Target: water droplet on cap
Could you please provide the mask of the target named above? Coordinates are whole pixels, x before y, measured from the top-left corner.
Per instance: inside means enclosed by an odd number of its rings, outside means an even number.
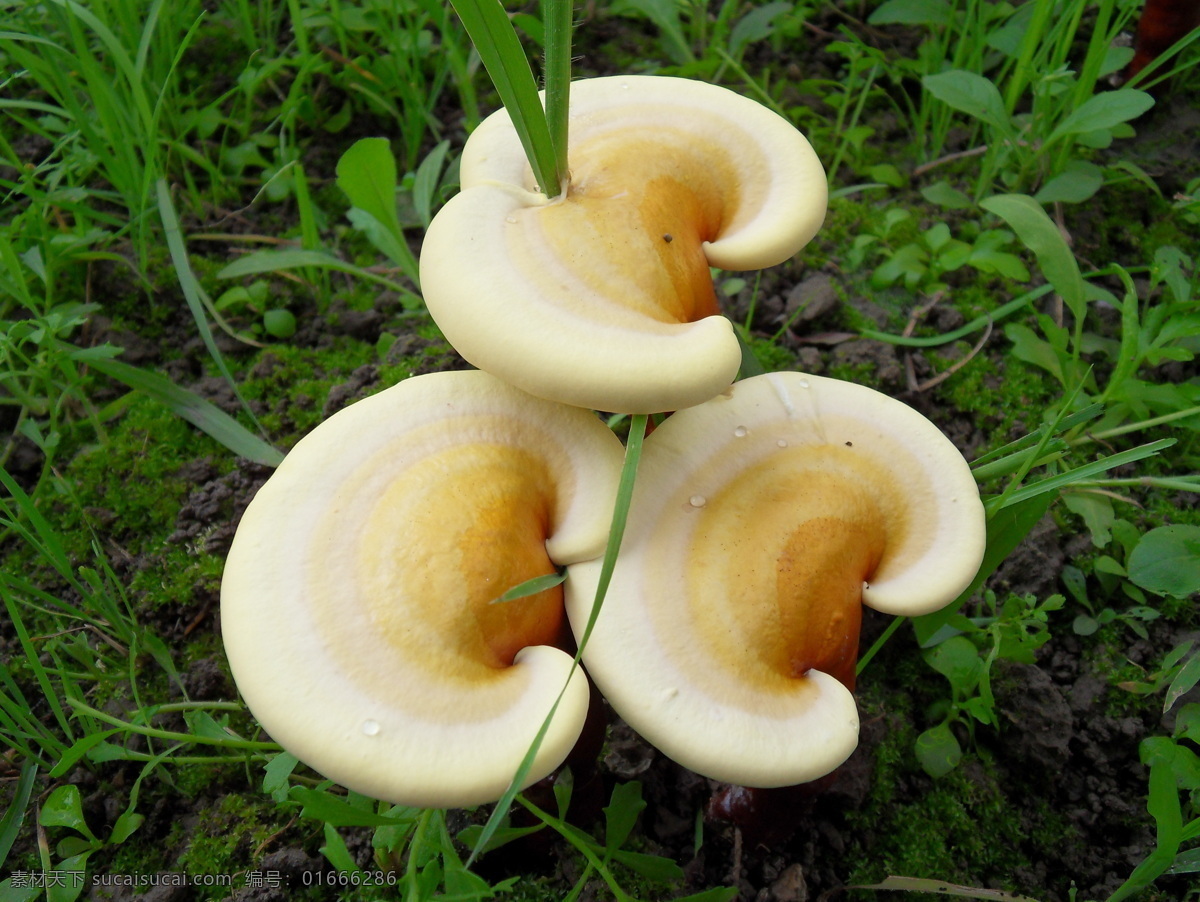
[[[375,736],[379,734],[381,728],[379,722],[370,719],[363,722],[361,726],[362,733],[367,736]]]
[[[747,436],[749,430],[744,426],[737,426],[734,431],[734,436],[739,438]]]
[[[702,507],[707,503],[707,499],[702,495],[697,494],[692,496],[689,500],[689,504],[693,507],[698,508]]]

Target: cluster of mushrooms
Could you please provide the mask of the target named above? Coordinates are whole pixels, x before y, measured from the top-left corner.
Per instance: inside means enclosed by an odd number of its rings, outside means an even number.
[[[461,191],[433,219],[420,258],[427,307],[451,344],[478,370],[416,376],[335,414],[298,443],[248,506],[229,555],[222,586],[222,630],[234,677],[250,709],[273,738],[318,772],[366,795],[416,807],[459,807],[494,801],[503,794],[565,684],[566,689],[527,780],[545,778],[564,760],[582,730],[592,679],[617,713],[664,754],[701,775],[755,788],[813,781],[836,768],[857,745],[858,717],[852,693],[862,605],[911,616],[943,607],[971,583],[984,551],[984,515],[976,484],[962,456],[934,425],[901,402],[861,386],[793,371],[735,381],[741,354],[731,323],[719,314],[709,267],[743,272],[784,262],[812,238],[825,218],[825,173],[808,143],[788,122],[749,99],[714,85],[672,78],[621,76],[572,84],[570,189],[552,201],[537,189],[515,131],[502,110],[471,135],[461,159]],[[591,615],[625,452],[596,412],[671,413],[645,440],[624,539],[610,586],[578,670],[571,653]],[[512,586],[566,569],[563,584],[518,601],[493,603]]]

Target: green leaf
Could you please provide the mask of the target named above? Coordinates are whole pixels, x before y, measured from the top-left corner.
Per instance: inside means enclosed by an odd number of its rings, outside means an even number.
[[[1022,241],[1035,255],[1046,278],[1054,287],[1077,320],[1082,321],[1085,314],[1086,296],[1085,285],[1076,260],[1059,229],[1036,200],[1026,195],[997,195],[981,201],[980,206],[1004,219]]]
[[[290,783],[289,779],[291,774],[299,762],[295,756],[287,752],[280,752],[271,758],[264,767],[263,791],[270,794],[277,804],[287,800]]]
[[[1154,593],[1179,598],[1185,598],[1200,591],[1200,527],[1189,525],[1174,525],[1156,528],[1146,533],[1137,544],[1128,561],[1129,578],[1137,585]]]
[[[107,842],[109,845],[120,844],[130,837],[145,821],[144,815],[135,812],[125,811],[117,818]]]
[[[365,810],[355,807],[342,798],[325,791],[297,786],[293,786],[289,793],[289,798],[302,804],[301,815],[323,821],[329,826],[338,827],[369,826],[384,826],[408,823],[412,819],[407,813],[401,817],[380,815],[370,810]]]
[[[95,842],[95,838],[87,824],[82,811],[80,794],[78,788],[70,783],[56,788],[41,806],[40,822],[43,827],[58,826],[72,828]]]
[[[1200,652],[1188,658],[1172,681],[1165,695],[1163,708],[1164,714],[1172,707],[1178,699],[1187,693],[1200,682]]]
[[[971,199],[966,193],[951,186],[948,182],[943,180],[921,188],[920,192],[924,199],[945,209],[967,209],[974,205]]]
[[[360,871],[345,843],[333,824],[326,822],[323,828],[325,842],[319,850],[339,872],[348,873],[354,873]]]
[[[683,870],[674,860],[661,856],[622,850],[618,850],[613,853],[613,859],[646,879],[657,882],[666,883],[682,880],[685,875]]]
[[[1065,376],[1063,370],[1063,361],[1054,347],[1034,333],[1029,327],[1019,323],[1010,323],[1004,329],[1005,334],[1013,344],[1012,354],[1019,360],[1042,368],[1052,375],[1061,383],[1065,383]]]
[[[432,219],[434,199],[450,144],[448,140],[443,140],[422,160],[415,173],[412,191],[413,204],[423,225],[427,229]]]
[[[776,20],[794,11],[794,4],[790,2],[772,2],[752,9],[736,23],[730,34],[729,43],[729,51],[731,56],[739,59],[747,44],[767,39],[774,31]]]
[[[962,749],[948,723],[943,723],[920,734],[916,740],[915,753],[923,769],[932,777],[936,779],[943,777],[955,768],[962,758]]]
[[[925,653],[925,658],[931,667],[946,677],[957,692],[964,696],[973,691],[978,684],[983,671],[983,663],[975,646],[970,640],[962,636],[953,636]]]
[[[337,185],[346,194],[352,206],[368,214],[392,235],[396,241],[403,243],[403,237],[398,218],[396,201],[397,179],[395,160],[388,141],[383,138],[362,138],[343,153],[336,166]]]
[[[1056,202],[1080,203],[1089,199],[1099,190],[1103,183],[1103,170],[1094,164],[1086,161],[1072,161],[1064,171],[1047,181],[1034,197],[1041,205]]]
[[[964,70],[952,70],[938,74],[925,76],[922,80],[923,85],[935,97],[957,110],[964,112],[1008,134],[1012,132],[1012,123],[998,89],[990,80],[978,74]]]
[[[642,786],[637,780],[614,786],[609,805],[603,809],[606,818],[605,839],[605,846],[610,851],[618,849],[623,845],[632,831],[641,812],[647,806],[642,797]]]
[[[1154,98],[1145,92],[1129,88],[1122,88],[1097,94],[1083,103],[1055,128],[1047,138],[1045,143],[1049,144],[1065,136],[1112,128],[1118,124],[1132,120],[1143,114],[1154,105]]]

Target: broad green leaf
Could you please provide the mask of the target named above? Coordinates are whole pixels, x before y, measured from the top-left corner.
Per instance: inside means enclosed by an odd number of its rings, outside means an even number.
[[[606,818],[605,845],[608,850],[616,850],[622,846],[632,831],[640,814],[647,804],[642,797],[640,782],[632,781],[614,786],[609,804],[603,810]]]
[[[95,839],[83,815],[78,787],[68,784],[56,788],[41,806],[40,822],[43,827],[59,826],[73,829],[92,840]]]
[[[947,209],[967,209],[973,205],[971,198],[965,193],[953,187],[946,181],[940,181],[924,187],[920,191],[925,200]]]
[[[730,34],[729,43],[729,52],[732,57],[739,58],[747,44],[765,39],[773,33],[776,20],[794,10],[794,4],[790,2],[772,2],[752,9],[736,23]]]
[[[1026,195],[1010,195],[995,195],[982,201],[980,206],[1004,219],[1020,239],[1035,255],[1046,279],[1052,284],[1074,316],[1081,321],[1085,314],[1086,289],[1077,261],[1057,226],[1035,199]]]
[[[1013,354],[1021,361],[1040,367],[1052,375],[1061,383],[1066,383],[1062,360],[1054,348],[1027,326],[1017,323],[1010,323],[1004,329],[1005,334],[1013,344]]]
[[[264,767],[263,791],[270,794],[277,804],[286,800],[290,784],[289,779],[291,774],[299,762],[295,756],[287,752],[280,752],[270,759]]]
[[[933,669],[944,675],[957,690],[963,694],[971,692],[979,682],[983,665],[977,649],[971,641],[963,636],[953,636],[925,653],[925,659]]]
[[[336,167],[337,185],[346,194],[352,206],[366,212],[398,241],[404,242],[398,219],[396,199],[397,181],[395,158],[386,138],[362,138],[341,155]]]
[[[1096,165],[1086,161],[1073,161],[1066,170],[1047,181],[1035,195],[1035,199],[1041,204],[1057,202],[1080,203],[1090,198],[1099,190],[1103,183],[1103,171]]]
[[[661,856],[622,850],[617,850],[613,855],[613,859],[646,879],[657,882],[666,883],[682,880],[685,875],[681,867],[672,859]]]
[[[1152,592],[1177,598],[1185,598],[1200,591],[1200,527],[1189,525],[1174,525],[1156,528],[1146,533],[1137,544],[1128,561],[1129,578],[1137,585]]]
[[[145,816],[137,812],[125,811],[118,817],[107,840],[108,845],[120,844],[130,837],[145,821]]]
[[[921,733],[916,740],[915,753],[923,769],[932,777],[936,779],[944,776],[954,769],[961,760],[962,756],[961,746],[946,722]]]
[[[347,213],[347,217],[353,225],[365,234],[370,242],[393,263],[400,268],[409,279],[418,282],[419,267],[414,256],[401,235],[394,234],[391,229],[370,212],[353,206]]]
[[[1047,138],[1045,143],[1049,144],[1065,136],[1112,128],[1118,124],[1132,120],[1143,114],[1154,105],[1154,98],[1145,92],[1128,87],[1101,93],[1089,98],[1056,127]]]
[[[933,96],[957,110],[968,114],[1008,134],[1012,132],[1012,124],[999,91],[993,83],[981,75],[963,70],[953,70],[923,77],[922,83]]]

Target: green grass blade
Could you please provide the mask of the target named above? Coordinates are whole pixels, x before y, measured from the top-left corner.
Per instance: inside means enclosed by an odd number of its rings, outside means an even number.
[[[12,796],[12,800],[2,819],[0,819],[0,865],[5,862],[17,836],[25,815],[36,779],[37,767],[33,762],[26,762],[23,766]]]
[[[163,224],[168,247],[179,282],[207,350],[239,401],[260,433],[265,434],[260,424],[242,395],[217,346],[207,320],[204,293],[191,269],[183,236],[166,181],[160,178],[157,182],[158,205]]]
[[[601,571],[591,612],[578,647],[568,681],[580,664],[582,655],[601,609],[618,555],[624,532],[648,421],[647,415],[639,414],[632,417],[621,475]],[[538,750],[567,688],[566,683],[539,730],[506,791],[496,804],[466,863],[469,870],[480,851],[487,848],[493,836],[502,823],[526,778]]]
[[[117,360],[100,358],[89,363],[94,369],[164,404],[176,414],[197,427],[237,455],[267,466],[276,467],[283,460],[283,453],[244,427],[233,418],[203,398],[160,375]]]
[[[557,196],[565,175],[557,170],[555,146],[530,66],[506,12],[498,0],[452,0],[452,4],[476,48],[511,119],[542,191],[549,197]]]
[[[1049,492],[1056,493],[1071,485],[1117,467],[1153,456],[1176,443],[1176,439],[1162,439],[1080,466],[1015,490],[1003,501],[1005,507],[1022,502],[1038,495]]]
[[[561,184],[569,172],[568,153],[568,136],[569,90],[571,74],[571,55],[573,16],[573,3],[569,0],[543,0],[542,5],[545,28],[545,61],[544,66],[546,118],[555,154],[555,167]]]
[[[422,305],[423,299],[401,284],[338,258],[323,250],[291,249],[266,249],[253,252],[232,262],[217,273],[217,278],[228,279],[287,270],[313,267],[343,272],[381,285],[400,294],[403,306],[407,309],[416,309]]]

